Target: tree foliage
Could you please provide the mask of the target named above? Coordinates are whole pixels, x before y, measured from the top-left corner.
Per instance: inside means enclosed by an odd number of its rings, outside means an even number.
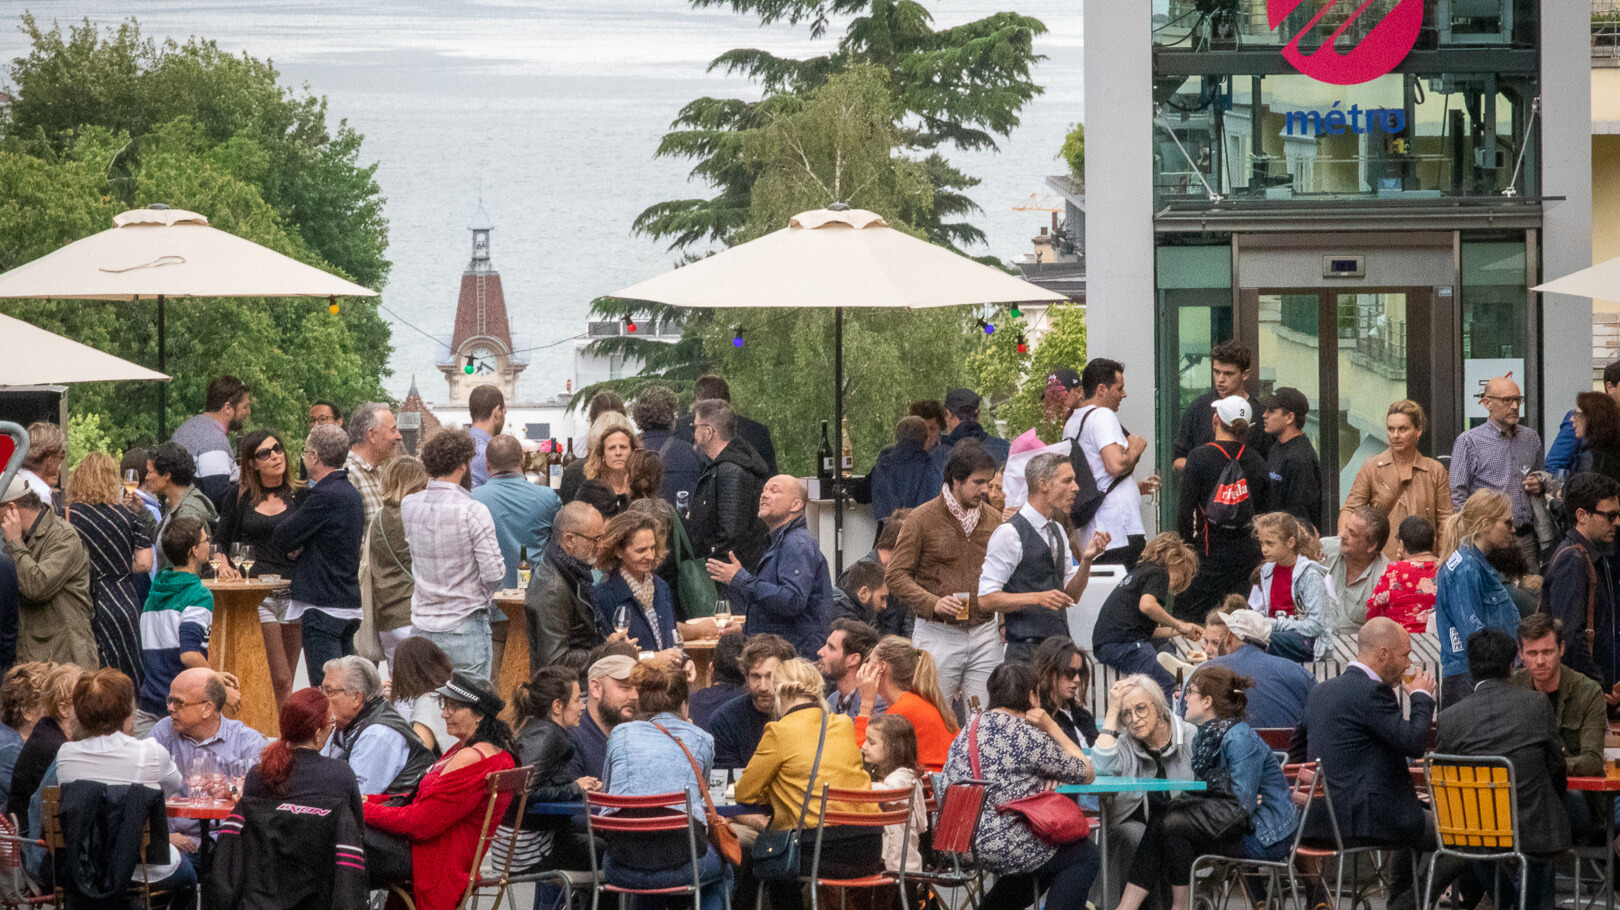
[[[1027,331],[1028,312],[1019,320],[1012,319],[1004,309],[997,312],[996,333],[967,357],[967,369],[981,395],[992,405],[995,418],[1004,423],[1009,439],[1035,426],[1039,437],[1049,443],[1057,441],[1061,433],[1061,414],[1048,413],[1045,404],[1045,390],[1048,377],[1058,366],[1081,370],[1087,359],[1085,311],[1080,305],[1065,304],[1049,307],[1046,312],[1047,328],[1029,354],[1019,355],[1015,349],[1019,331]]]
[[[1066,135],[1062,145],[1059,157],[1066,162],[1072,176],[1083,183],[1085,176],[1085,131],[1084,124],[1073,124]]]
[[[213,226],[377,289],[387,279],[387,229],[373,166],[358,164],[361,136],[344,124],[327,127],[325,100],[287,90],[269,63],[224,53],[208,41],[157,44],[141,37],[134,19],[104,31],[91,24],[46,30],[27,15],[22,18],[33,47],[10,68],[14,100],[0,124],[0,270],[8,270],[110,226],[118,212],[156,202],[203,213]],[[167,302],[171,426],[201,406],[206,383],[224,371],[239,376],[255,389],[254,423],[301,439],[305,403],[318,397],[349,403],[378,397],[392,345],[374,299],[344,299],[337,317],[327,312],[326,300],[227,298]],[[0,310],[137,363],[157,364],[155,302],[4,301]],[[98,383],[76,386],[70,398],[75,417],[101,414],[100,430],[116,448],[155,438],[157,389],[153,383]]]

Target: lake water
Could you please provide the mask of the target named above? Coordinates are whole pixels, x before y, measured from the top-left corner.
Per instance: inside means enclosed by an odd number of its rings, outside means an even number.
[[[721,10],[693,10],[680,0],[437,0],[430,2],[263,0],[119,3],[31,1],[26,6],[42,21],[114,23],[134,9],[148,37],[208,36],[227,49],[273,60],[289,84],[304,84],[330,100],[329,117],[346,119],[365,135],[364,159],[381,162],[377,177],[387,201],[393,269],[382,300],[394,329],[389,391],[401,398],[416,375],[425,399],[442,399],[445,390],[432,337],[450,333],[460,278],[470,253],[469,219],[481,195],[493,223],[492,258],[502,277],[518,347],[557,344],[534,351],[520,384],[520,397],[532,400],[559,394],[573,374],[573,337],[581,332],[591,299],[670,269],[675,257],[660,245],[630,232],[634,217],[655,201],[711,195],[707,186],[687,181],[688,161],[653,157],[661,136],[683,103],[703,95],[756,98],[759,92],[744,80],[705,71],[709,60],[732,47],[761,47],[779,55],[803,57],[825,51],[835,38],[812,42],[803,26],[760,27],[750,18]],[[1011,210],[1032,193],[1046,193],[1042,177],[1064,170],[1055,157],[1069,124],[1081,120],[1081,4],[1056,0],[953,0],[929,3],[940,26],[966,22],[1009,7],[1042,20],[1049,30],[1036,46],[1047,57],[1034,74],[1046,92],[1025,108],[1021,124],[995,153],[950,153],[951,158],[983,182],[969,194],[985,211],[973,220],[989,235],[983,252],[1007,259],[1023,254],[1049,214]],[[0,59],[9,60],[27,51],[26,35],[0,28]]]

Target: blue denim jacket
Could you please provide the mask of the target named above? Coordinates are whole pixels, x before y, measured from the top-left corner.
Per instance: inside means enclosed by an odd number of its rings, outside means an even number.
[[[1295,605],[1295,616],[1280,616],[1275,619],[1275,627],[1293,631],[1314,641],[1314,653],[1317,660],[1325,659],[1332,651],[1332,631],[1337,623],[1338,602],[1328,594],[1326,580],[1328,571],[1320,564],[1302,555],[1297,558],[1293,568],[1290,591]],[[1270,615],[1270,594],[1276,563],[1268,562],[1261,566],[1256,609],[1266,615]]]
[[[654,723],[662,726],[686,745],[706,776],[713,766],[714,740],[710,734],[670,712],[656,714],[648,721],[634,721],[621,724],[613,729],[609,737],[602,778],[604,790],[612,795],[650,795],[672,793],[685,789],[690,793],[694,816],[701,818],[704,814],[704,802],[690,763],[678,744],[655,727]]]
[[[1226,734],[1221,743],[1222,760],[1226,765],[1231,778],[1234,795],[1242,806],[1254,807],[1250,812],[1254,826],[1253,836],[1263,845],[1269,847],[1291,836],[1298,825],[1298,815],[1290,797],[1287,780],[1281,767],[1267,745],[1246,722],[1239,721]]]
[[[1544,469],[1558,476],[1574,470],[1576,459],[1583,447],[1583,441],[1575,435],[1573,425],[1573,409],[1565,416],[1544,460]]]
[[[1439,637],[1442,679],[1467,673],[1466,641],[1470,635],[1485,628],[1496,628],[1513,636],[1520,620],[1519,612],[1499,575],[1486,561],[1483,554],[1471,543],[1464,543],[1445,562],[1436,575],[1436,629]]]

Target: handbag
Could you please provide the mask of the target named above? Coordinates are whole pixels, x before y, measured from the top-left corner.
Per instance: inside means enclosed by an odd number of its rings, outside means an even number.
[[[686,755],[696,778],[704,802],[708,841],[722,859],[734,866],[740,866],[742,859],[740,843],[736,834],[725,819],[719,814],[710,794],[703,772],[685,743],[661,725],[654,722],[655,727],[675,741]]]
[[[677,578],[676,600],[681,612],[689,619],[713,615],[718,596],[717,586],[707,572],[705,560],[696,558],[695,551],[680,516],[670,507],[674,543]]]
[[[1172,815],[1181,817],[1185,829],[1211,841],[1225,841],[1249,833],[1252,829],[1252,817],[1234,797],[1219,791],[1194,792],[1177,795],[1164,808],[1168,820]]]
[[[1051,846],[1063,846],[1083,839],[1090,834],[1090,822],[1075,801],[1054,791],[1046,790],[1035,794],[1006,802],[996,807],[998,813],[1018,816],[1036,838]],[[968,733],[969,758],[972,777],[982,781],[977,736],[977,728],[979,717],[975,716]]]
[[[806,814],[817,776],[827,734],[828,714],[823,710],[820,734],[812,770],[807,781],[804,799],[796,826],[791,829],[769,830],[759,833],[750,853],[753,876],[760,881],[779,881],[796,879],[800,869],[800,840]]]

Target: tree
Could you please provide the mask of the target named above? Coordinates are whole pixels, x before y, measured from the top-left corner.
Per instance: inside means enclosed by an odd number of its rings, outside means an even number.
[[[1023,324],[1002,310],[997,313],[997,330],[991,340],[968,357],[967,367],[981,395],[991,402],[994,418],[1005,423],[1008,437],[1013,438],[1034,426],[1040,439],[1048,443],[1057,441],[1061,434],[1063,414],[1048,413],[1045,400],[1047,378],[1058,366],[1081,370],[1087,359],[1085,312],[1083,307],[1071,304],[1049,306],[1045,316],[1049,327],[1029,354],[1019,355],[1016,351],[1016,337]]]
[[[1066,135],[1059,155],[1068,165],[1071,175],[1083,184],[1085,177],[1085,129],[1083,124],[1073,124]]]
[[[387,234],[371,166],[356,165],[360,136],[342,125],[333,137],[325,128],[323,99],[296,97],[278,84],[275,69],[249,57],[231,58],[206,41],[156,46],[142,39],[133,20],[103,34],[92,25],[46,31],[24,17],[34,47],[11,70],[15,99],[0,126],[0,271],[15,267],[110,226],[115,213],[155,202],[204,213],[213,225],[307,263],[377,287],[385,280]],[[171,423],[200,408],[206,383],[222,372],[236,374],[255,389],[254,425],[272,427],[294,446],[302,438],[304,406],[315,397],[350,402],[379,398],[391,345],[373,299],[346,299],[335,317],[323,301],[226,298],[167,302]],[[4,312],[135,362],[156,365],[155,302],[3,301]],[[76,420],[101,414],[100,431],[116,449],[155,439],[158,387],[152,383],[98,383],[75,386],[69,400]]]

